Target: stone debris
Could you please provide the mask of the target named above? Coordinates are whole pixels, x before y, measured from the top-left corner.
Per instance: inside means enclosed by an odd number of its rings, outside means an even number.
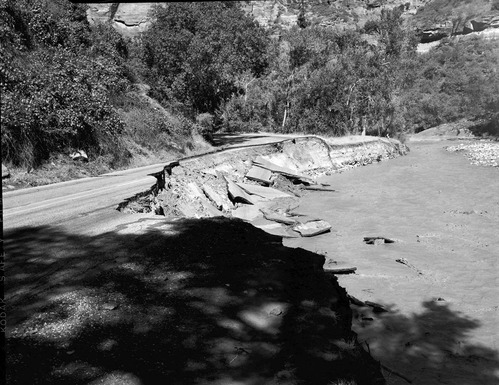
[[[476,165],[494,167],[499,167],[499,142],[484,141],[480,141],[475,143],[463,143],[458,145],[446,147],[446,150],[450,152],[462,152],[470,160],[471,164]]]
[[[247,179],[262,183],[268,185],[272,183],[271,179],[272,175],[271,171],[255,165],[251,167],[251,168],[246,175]]]
[[[378,237],[364,237],[364,241],[366,244],[375,245],[379,245],[389,243],[395,243],[395,241],[391,239],[383,237]]]
[[[397,262],[405,265],[412,269],[418,273],[418,275],[423,275],[423,272],[410,263],[409,262],[407,259],[403,258],[401,258],[394,260]]]
[[[324,139],[316,137],[294,139],[271,145],[247,148],[229,152],[222,151],[206,155],[187,158],[172,162],[166,165],[163,170],[150,175],[156,177],[157,183],[149,190],[125,201],[118,206],[119,211],[132,213],[137,212],[151,212],[168,217],[184,217],[193,218],[214,217],[223,215],[235,217],[251,223],[269,233],[289,237],[318,235],[331,230],[331,225],[320,218],[298,217],[289,213],[291,205],[308,190],[327,191],[336,191],[328,185],[320,184],[315,181],[315,177],[337,171],[347,166],[360,165],[357,158],[372,161],[391,157],[405,153],[405,148],[394,141],[379,140],[351,145],[332,146]]]
[[[331,225],[327,222],[323,220],[314,220],[316,221],[311,221],[293,226],[293,230],[299,233],[304,237],[309,237],[314,236],[328,232],[331,230]]]
[[[88,157],[85,151],[83,150],[78,150],[70,154],[70,157],[75,161],[80,161],[89,162]]]
[[[2,179],[7,178],[11,177],[10,176],[10,171],[2,162]]]

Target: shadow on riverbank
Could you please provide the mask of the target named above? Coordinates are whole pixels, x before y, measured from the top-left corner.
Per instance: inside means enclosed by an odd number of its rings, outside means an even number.
[[[301,249],[293,249],[282,246],[281,240],[238,220],[216,219],[167,221],[155,219],[139,219],[132,230],[127,224],[113,232],[94,237],[74,235],[51,227],[26,228],[5,233],[8,278],[6,289],[9,320],[7,334],[7,378],[9,384],[163,384],[220,383],[345,384],[384,384],[379,366],[355,341],[355,336],[351,331],[351,312],[346,294],[334,278],[323,274],[324,257]]]
[[[186,384],[191,383],[382,384],[379,365],[365,351],[357,344],[351,330],[352,313],[344,291],[335,280],[322,272],[324,257],[304,250],[283,247],[279,237],[271,236],[240,221],[217,218],[199,220],[163,221],[143,219],[136,221],[144,231],[138,233],[125,226],[112,233],[91,237],[74,235],[49,227],[27,228],[5,234],[8,279],[6,289],[8,307],[7,376],[9,384],[113,384]],[[407,382],[398,375],[415,363],[433,372],[455,372],[461,384],[493,384],[497,379],[493,373],[499,369],[498,352],[466,343],[466,333],[479,326],[478,322],[451,311],[444,303],[424,303],[425,311],[407,318],[395,312],[382,313],[371,326],[371,332],[383,345],[382,355],[377,358],[396,373],[384,371],[389,384]],[[460,361],[472,367],[474,372],[463,372]],[[459,360],[446,361],[448,355],[459,356]],[[354,316],[358,317],[359,310],[354,307]]]
[[[497,384],[499,369],[499,357],[498,352],[489,348],[467,342],[469,333],[480,326],[480,321],[453,311],[443,298],[422,302],[424,311],[407,316],[392,310],[388,312],[374,315],[365,309],[352,305],[356,328],[363,328],[364,344],[368,350],[375,346],[376,358],[384,365],[384,374],[390,384],[402,384],[406,383],[429,384],[449,383],[474,385]]]

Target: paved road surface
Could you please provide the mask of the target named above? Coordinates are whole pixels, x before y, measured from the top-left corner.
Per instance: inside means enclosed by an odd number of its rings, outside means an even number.
[[[4,231],[27,226],[58,225],[82,233],[94,233],[105,230],[110,225],[123,219],[123,215],[115,210],[119,203],[135,194],[146,190],[155,183],[155,178],[147,175],[162,170],[163,163],[149,166],[105,174],[98,177],[87,178],[44,186],[30,188],[3,193],[3,221]],[[240,146],[271,143],[288,139],[294,136],[286,135],[260,134],[244,134],[240,135],[228,134],[215,137],[217,145],[229,148]]]

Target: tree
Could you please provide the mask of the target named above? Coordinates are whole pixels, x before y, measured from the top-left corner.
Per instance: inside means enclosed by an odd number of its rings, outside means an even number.
[[[190,106],[194,114],[205,112],[213,113],[226,100],[233,94],[243,92],[236,84],[239,76],[248,71],[256,77],[262,74],[266,66],[266,59],[265,55],[267,40],[265,31],[233,4],[219,3],[172,3],[156,8],[156,20],[143,37],[145,52],[145,60],[152,73],[150,77],[155,85],[153,93],[165,102],[176,99]]]

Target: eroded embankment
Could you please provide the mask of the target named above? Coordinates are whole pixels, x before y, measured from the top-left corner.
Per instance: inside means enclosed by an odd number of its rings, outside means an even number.
[[[155,175],[158,181],[153,188],[122,203],[118,208],[124,212],[154,212],[170,217],[195,217],[234,216],[248,219],[262,216],[261,209],[274,211],[285,206],[289,209],[296,198],[301,196],[307,189],[324,189],[328,190],[327,186],[318,185],[315,181],[316,176],[342,171],[349,168],[372,163],[404,154],[408,151],[407,147],[394,140],[368,137],[346,144],[335,144],[332,139],[325,139],[317,137],[302,137],[271,144],[230,150],[184,159],[167,165],[162,172]],[[279,201],[284,204],[276,205]]]
[[[352,331],[352,312],[349,305],[351,300],[330,269],[324,270],[325,257],[299,248],[293,249],[282,247],[282,239],[258,231],[231,217],[239,218],[271,234],[281,236],[310,236],[329,230],[321,221],[293,212],[293,207],[298,206],[300,196],[314,189],[333,191],[333,187],[316,183],[315,177],[405,154],[408,148],[396,141],[384,139],[369,139],[365,141],[340,145],[315,137],[288,140],[275,144],[232,150],[183,160],[167,165],[164,170],[156,175],[158,182],[150,191],[121,205],[124,212],[153,211],[166,216],[198,218],[223,216],[228,218],[206,218],[192,223],[187,219],[176,222],[180,225],[188,224],[211,231],[210,239],[205,239],[201,236],[206,230],[196,232],[199,236],[190,242],[186,249],[202,249],[193,253],[197,258],[208,255],[202,265],[213,264],[217,278],[224,276],[224,285],[232,290],[238,288],[238,301],[242,304],[257,302],[265,305],[253,306],[253,310],[237,311],[239,321],[227,321],[231,331],[225,337],[227,341],[228,366],[236,366],[242,378],[246,378],[258,365],[271,379],[267,383],[326,383],[379,384],[385,383],[378,363],[361,347]],[[263,341],[242,332],[242,324],[270,333]],[[248,235],[253,232],[264,239],[257,241]],[[184,270],[188,261],[182,261]]]

